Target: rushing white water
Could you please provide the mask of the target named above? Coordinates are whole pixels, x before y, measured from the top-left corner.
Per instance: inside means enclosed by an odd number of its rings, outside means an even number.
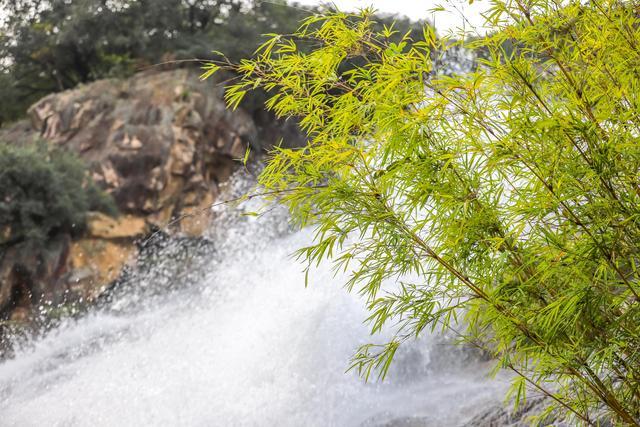
[[[459,425],[482,408],[501,401],[506,380],[485,378],[488,367],[436,337],[425,337],[401,350],[394,368],[386,381],[365,383],[352,372],[344,373],[357,346],[370,341],[384,342],[385,335],[371,337],[362,322],[366,316],[361,299],[346,292],[327,266],[319,268],[311,276],[310,286],[305,288],[302,267],[288,255],[311,239],[308,232],[289,233],[283,216],[276,212],[259,219],[221,220],[212,237],[214,249],[201,251],[189,263],[175,254],[177,242],[157,252],[158,263],[146,273],[139,273],[106,307],[80,319],[63,324],[43,338],[18,351],[16,357],[0,365],[0,426],[9,426],[311,426],[440,426]]]

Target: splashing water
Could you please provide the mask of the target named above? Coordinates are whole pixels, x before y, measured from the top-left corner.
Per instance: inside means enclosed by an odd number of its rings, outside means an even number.
[[[312,273],[309,287],[305,288],[302,266],[290,258],[292,251],[311,242],[310,231],[288,232],[286,216],[278,209],[258,219],[220,213],[209,239],[214,243],[187,256],[177,256],[185,243],[179,241],[162,246],[153,257],[152,267],[133,275],[125,286],[115,292],[109,304],[80,319],[64,323],[42,338],[17,352],[16,357],[0,365],[0,426],[227,426],[231,425],[264,426],[457,426],[488,405],[499,403],[505,390],[506,379],[486,379],[487,363],[469,357],[438,337],[425,337],[402,348],[386,381],[365,383],[352,372],[345,372],[351,356],[359,345],[372,341],[383,342],[389,335],[370,337],[363,321],[366,316],[361,299],[346,292],[327,265]]]

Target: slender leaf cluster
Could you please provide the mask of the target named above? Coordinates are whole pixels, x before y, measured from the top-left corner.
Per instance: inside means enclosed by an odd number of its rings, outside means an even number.
[[[397,337],[388,344],[364,346],[353,358],[353,367],[368,377],[374,370],[384,376],[400,343],[427,330],[457,328],[463,317],[466,328],[456,331],[463,340],[491,352],[503,367],[518,373],[511,392],[516,404],[523,402],[527,390],[546,395],[557,409],[584,425],[597,425],[604,417],[622,425],[640,425],[640,36],[638,3],[606,0],[552,2],[547,0],[495,0],[487,19],[494,32],[467,42],[440,38],[427,26],[420,38],[407,35],[392,43],[393,28],[375,29],[370,9],[356,15],[340,13],[310,16],[292,36],[272,35],[251,58],[236,66],[243,78],[227,90],[228,102],[235,107],[246,93],[260,87],[272,93],[267,105],[281,117],[296,117],[310,138],[308,145],[299,149],[275,149],[259,181],[268,191],[284,191],[276,198],[289,207],[296,225],[316,228],[315,243],[299,252],[311,264],[328,258],[349,274],[348,288],[367,297],[373,333],[389,322],[397,326]],[[473,72],[451,76],[437,69],[443,55],[461,46],[479,54],[479,65]]]

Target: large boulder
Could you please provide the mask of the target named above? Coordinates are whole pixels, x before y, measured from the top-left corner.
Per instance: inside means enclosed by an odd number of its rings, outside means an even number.
[[[242,109],[228,110],[223,100],[224,87],[214,81],[201,81],[197,70],[179,69],[170,71],[144,72],[125,80],[103,80],[44,97],[28,110],[28,119],[0,131],[0,141],[19,144],[43,140],[77,153],[87,164],[95,182],[112,195],[121,213],[117,219],[96,213],[89,214],[86,234],[72,241],[68,236],[59,236],[39,251],[33,251],[21,244],[0,252],[0,287],[0,316],[9,317],[12,312],[21,319],[35,304],[73,299],[92,299],[117,278],[126,265],[135,261],[138,250],[135,242],[156,229],[163,228],[175,218],[183,218],[166,231],[197,237],[208,227],[211,215],[206,215],[207,208],[216,200],[219,185],[228,179],[248,146],[259,152],[282,139],[299,144],[301,139],[294,125],[272,120],[262,112],[247,113]]]
[[[260,146],[257,128],[251,116],[241,109],[231,111],[226,108],[222,97],[224,88],[212,81],[202,82],[194,71],[182,70],[139,74],[127,80],[103,80],[68,91],[47,96],[32,106],[28,113],[32,129],[50,143],[60,145],[79,154],[91,168],[94,180],[110,192],[123,212],[145,217],[152,224],[162,226],[173,216],[177,216],[186,207],[195,205],[198,201],[217,193],[217,185],[227,179],[235,165],[233,159],[242,157],[247,145]]]

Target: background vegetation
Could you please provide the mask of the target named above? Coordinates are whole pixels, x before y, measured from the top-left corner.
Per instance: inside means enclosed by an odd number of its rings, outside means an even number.
[[[42,0],[0,0],[0,8],[5,14],[0,33],[0,97],[7,102],[0,103],[0,125],[21,117],[30,104],[46,94],[71,88],[79,84],[107,77],[123,77],[156,64],[171,61],[187,61],[171,65],[200,66],[192,60],[199,58],[210,59],[217,57],[212,51],[222,51],[233,62],[250,56],[267,33],[292,33],[297,27],[297,23],[313,11],[308,7],[302,8],[294,4],[289,5],[283,0],[267,1],[253,0]],[[262,105],[257,99],[249,109],[261,109]],[[412,24],[406,20],[399,23],[408,29]]]

